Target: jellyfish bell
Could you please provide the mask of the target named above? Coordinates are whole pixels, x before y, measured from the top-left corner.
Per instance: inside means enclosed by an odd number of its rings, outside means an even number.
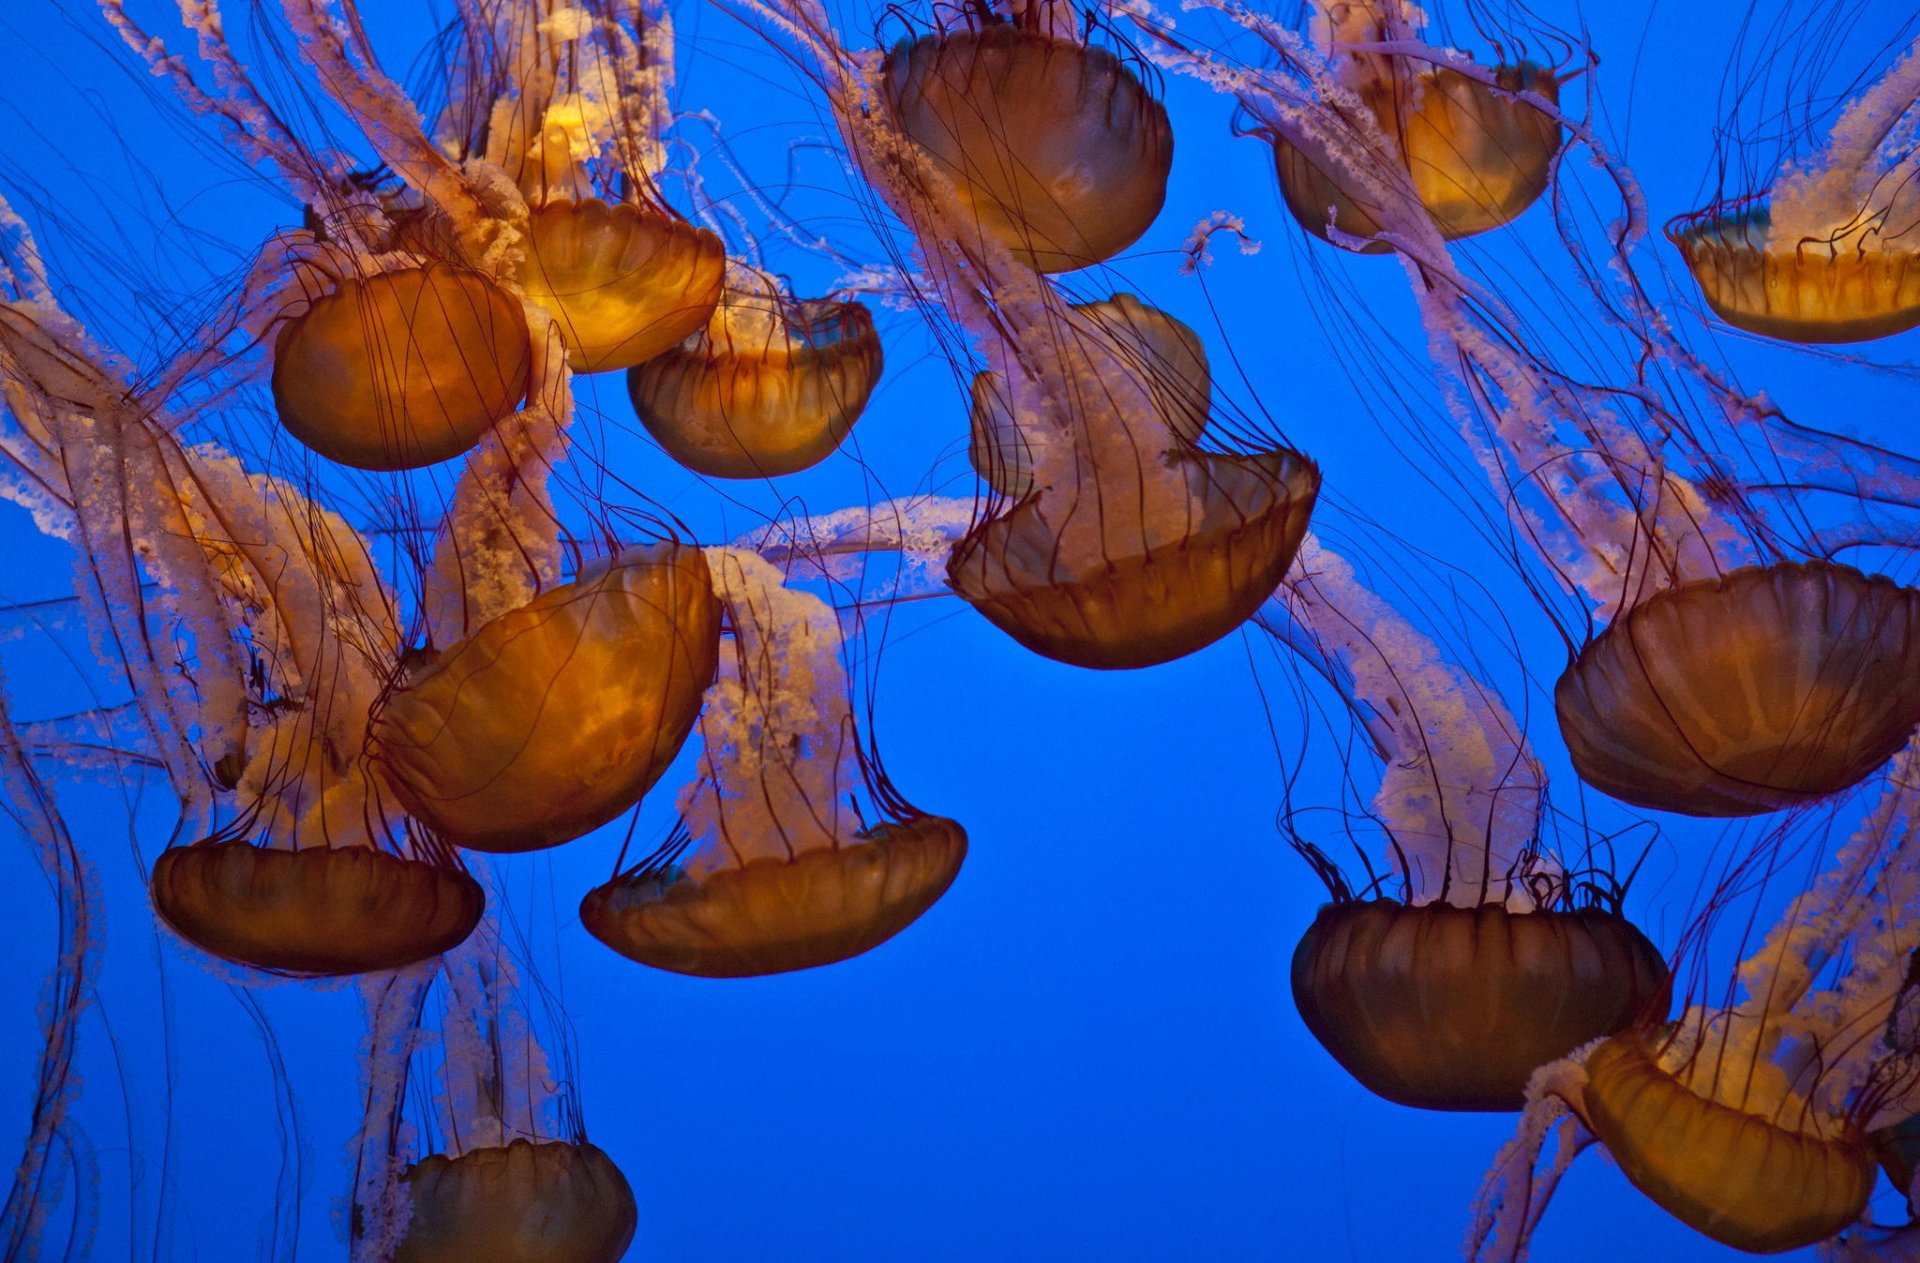
[[[271,386],[279,418],[288,433],[325,458],[362,470],[389,471],[421,468],[462,454],[515,411],[527,393],[532,367],[531,341],[521,303],[480,273],[439,262],[428,262],[361,276],[343,274],[284,324],[276,340]]]
[[[411,1211],[393,1263],[615,1263],[624,1256],[637,1226],[637,1208],[629,1182],[605,1153],[591,1143],[559,1140],[536,1142],[517,1137],[505,1145],[471,1149],[453,1158],[436,1153],[408,1167],[401,1179]]]
[[[1666,589],[1630,608],[1581,651],[1555,687],[1556,712],[1575,767],[1587,784],[1633,805],[1702,816],[1751,815],[1810,803],[1854,786],[1895,753],[1920,722],[1920,591],[1834,563],[1813,561],[1752,567]]]
[[[1619,913],[1597,907],[1511,912],[1502,902],[1463,907],[1441,902],[1412,905],[1386,898],[1329,903],[1322,908],[1295,951],[1290,972],[1295,1003],[1310,1032],[1356,1080],[1381,1097],[1414,1108],[1457,1111],[1518,1111],[1532,1072],[1602,1035],[1623,1029],[1664,999],[1670,980],[1663,958],[1645,936]]]
[[[1443,64],[1421,65],[1404,55],[1353,52],[1343,47],[1416,39],[1420,14],[1397,0],[1320,5],[1314,26],[1317,40],[1328,52],[1336,80],[1351,92],[1364,115],[1357,122],[1338,107],[1322,106],[1320,127],[1272,131],[1274,159],[1283,199],[1301,226],[1325,240],[1378,237],[1389,218],[1377,204],[1382,178],[1394,189],[1402,180],[1447,241],[1477,235],[1513,222],[1545,192],[1562,143],[1562,127],[1556,115],[1521,98],[1535,93],[1557,109],[1560,80],[1551,69],[1525,61],[1474,74]],[[1386,241],[1371,240],[1357,248],[1365,254],[1390,250]]]
[[[692,727],[717,661],[720,613],[701,550],[672,542],[632,548],[489,622],[400,683],[382,700],[372,722],[368,756],[399,801],[441,838],[471,849],[513,853],[558,845],[605,824],[633,806],[672,761]]]
[[[581,903],[582,922],[596,937],[631,960],[673,972],[706,977],[760,976],[828,965],[873,949],[916,920],[948,890],[967,854],[966,832],[954,821],[917,811],[903,802],[856,742],[835,614],[818,598],[783,587],[780,573],[754,553],[715,549],[716,584],[722,589],[739,645],[710,698],[700,726],[706,743],[700,776],[681,801],[687,827],[658,854],[589,892]],[[859,789],[871,795],[881,819],[869,821],[850,798]]]
[[[978,229],[1000,241],[1017,260],[1041,272],[1073,271],[1109,259],[1135,242],[1155,220],[1164,202],[1174,140],[1165,109],[1112,53],[1081,42],[997,21],[974,30],[930,34],[896,46],[884,59],[882,90],[899,127],[948,179]]]
[[[1317,496],[1320,472],[1310,459],[1284,448],[1239,455],[1197,450],[1211,406],[1205,360],[1196,336],[1173,318],[1123,294],[1112,300],[1066,308],[1042,349],[1072,386],[1048,393],[1012,362],[976,382],[973,453],[982,473],[997,489],[1023,497],[1002,512],[983,518],[951,551],[947,571],[951,588],[1028,649],[1070,664],[1110,670],[1155,665],[1204,648],[1241,625],[1271,593],[1292,562]]]
[[[681,465],[706,476],[732,478],[778,477],[810,468],[838,449],[864,409],[883,367],[882,348],[870,313],[862,304],[828,299],[798,300],[781,296],[768,279],[748,269],[735,268],[733,281],[702,331],[629,371],[629,391],[639,418],[662,448]]]

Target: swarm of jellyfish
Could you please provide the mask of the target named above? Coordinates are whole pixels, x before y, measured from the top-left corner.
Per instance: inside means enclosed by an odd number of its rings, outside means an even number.
[[[1692,190],[1636,171],[1631,50],[1515,6],[1397,0],[992,0],[829,7],[825,0],[458,0],[450,9],[344,0],[100,0],[64,15],[103,75],[166,127],[164,143],[107,122],[90,154],[75,110],[24,129],[59,160],[0,159],[0,492],[20,575],[0,600],[0,806],[52,909],[28,1051],[11,1052],[19,1151],[0,1226],[5,1259],[332,1256],[360,1263],[612,1263],[719,1247],[788,1181],[833,1180],[843,1203],[938,1179],[838,1136],[905,1076],[917,1103],[995,1097],[999,1071],[865,1036],[838,1080],[793,1013],[867,1032],[849,1014],[993,967],[1073,986],[1022,949],[1110,871],[1142,898],[1138,917],[1089,897],[1072,933],[1203,961],[1259,943],[1258,989],[1181,983],[1294,1043],[1247,1054],[1261,1080],[1306,1076],[1383,1134],[1493,1123],[1447,1231],[1479,1263],[1556,1258],[1586,1181],[1609,1178],[1671,1247],[1889,1262],[1920,1257],[1920,449],[1871,405],[1911,417],[1920,308],[1920,18],[1752,0],[1711,113],[1675,103],[1660,141],[1685,154]],[[829,1114],[768,1173],[740,1080]],[[1048,1094],[994,1101],[1010,1161],[1049,1162]],[[74,211],[48,172],[117,164],[129,187]],[[1182,837],[1090,825],[1106,800],[1164,804]],[[199,1147],[242,1153],[227,1189],[196,1189]],[[1024,1257],[986,1224],[944,1228],[976,1256]],[[1065,697],[1092,715],[1081,750],[1044,727]],[[795,1259],[842,1213],[813,1201],[819,1223],[782,1221]],[[1391,1180],[1443,1162],[1396,1138]],[[929,1023],[932,1003],[878,1019],[894,1041]],[[1275,1186],[1276,1223],[1308,1216],[1315,1196]],[[995,1012],[988,1061],[1030,1054]],[[938,710],[943,689],[967,695],[970,736]]]

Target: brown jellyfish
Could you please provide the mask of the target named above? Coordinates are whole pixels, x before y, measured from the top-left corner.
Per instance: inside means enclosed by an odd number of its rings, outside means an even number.
[[[810,468],[838,449],[861,414],[882,370],[882,348],[870,312],[860,303],[784,298],[762,275],[740,267],[704,330],[629,371],[629,392],[639,418],[670,457],[698,474],[729,478],[778,477]]]
[[[1570,872],[1540,846],[1545,778],[1513,718],[1490,689],[1442,657],[1436,644],[1356,578],[1352,565],[1309,539],[1302,547],[1302,578],[1290,581],[1260,619],[1344,693],[1384,768],[1368,812],[1388,833],[1388,855],[1404,886],[1398,898],[1355,892],[1320,846],[1295,840],[1333,893],[1293,952],[1291,978],[1296,1006],[1313,1037],[1361,1084],[1388,1101],[1424,1109],[1472,1111],[1520,1110],[1533,1071],[1664,1008],[1670,976],[1659,952],[1620,911],[1622,888],[1598,865]]]
[[[840,659],[841,637],[835,613],[818,599],[784,587],[779,572],[755,553],[712,549],[715,573],[736,637],[736,651],[712,691],[700,724],[705,744],[699,779],[682,799],[684,825],[660,852],[588,893],[581,903],[582,923],[597,937],[631,960],[674,972],[709,977],[759,976],[831,964],[870,950],[904,930],[946,892],[966,855],[966,835],[955,821],[918,812],[900,800],[858,742]],[[882,817],[868,821],[850,796],[859,788],[869,792]]]
[[[1630,608],[1582,650],[1555,687],[1556,710],[1575,768],[1586,783],[1633,805],[1702,816],[1750,815],[1809,803],[1857,784],[1898,750],[1920,721],[1920,592],[1841,565],[1817,561],[1746,568],[1664,590]]]
[[[529,332],[520,302],[482,275],[441,262],[359,276],[343,275],[284,324],[275,345],[272,387],[280,422],[291,435],[325,458],[360,469],[383,471],[415,469],[461,455],[516,409],[526,395],[533,361]]]
[[[1410,179],[1408,190],[1431,216],[1443,239],[1460,239],[1501,227],[1517,218],[1545,192],[1563,139],[1558,118],[1519,97],[1532,92],[1557,106],[1559,82],[1552,70],[1530,63],[1497,66],[1486,79],[1446,66],[1415,67],[1405,56],[1347,52],[1343,46],[1411,37],[1415,29],[1407,15],[1385,16],[1399,4],[1340,3],[1317,25],[1340,82],[1355,94],[1370,117],[1296,136],[1275,132],[1272,137],[1276,170],[1284,200],[1302,227],[1329,241],[1331,228],[1346,237],[1373,238],[1383,230],[1377,198]],[[1391,245],[1376,240],[1359,247],[1362,253],[1385,253]]]
[[[694,547],[665,543],[631,548],[485,625],[398,684],[376,709],[368,757],[402,804],[443,839],[478,851],[519,852],[557,845],[605,824],[633,806],[655,782],[686,740],[716,665],[720,615],[702,553]]]
[[[1108,669],[1149,666],[1194,652],[1236,629],[1265,601],[1291,562],[1317,495],[1320,474],[1310,460],[1286,448],[1234,456],[1195,449],[1211,404],[1198,338],[1170,317],[1123,294],[1112,300],[1061,309],[1052,327],[1005,351],[1005,366],[975,382],[975,457],[989,483],[1022,496],[1012,507],[980,521],[952,551],[947,569],[950,586],[991,621],[1033,651],[1075,665]],[[1015,357],[1028,352],[1048,359],[1066,386],[1041,385]]]
[[[617,1263],[624,1256],[637,1226],[637,1210],[630,1184],[606,1154],[590,1143],[559,1140],[538,1143],[517,1137],[505,1145],[469,1149],[456,1157],[434,1154],[410,1166],[401,1178],[412,1211],[393,1263]]]
[[[882,88],[897,125],[949,180],[963,209],[980,231],[995,238],[1021,262],[1042,272],[1070,271],[1109,259],[1139,239],[1163,207],[1174,141],[1165,109],[1112,53],[1069,38],[996,21],[978,30],[933,34],[896,46],[884,59]]]

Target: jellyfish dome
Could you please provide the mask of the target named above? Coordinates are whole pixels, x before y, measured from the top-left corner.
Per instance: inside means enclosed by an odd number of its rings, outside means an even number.
[[[1751,815],[1816,801],[1856,784],[1896,753],[1920,721],[1920,592],[1831,562],[1804,562],[1752,567],[1666,589],[1630,608],[1581,651],[1555,687],[1556,710],[1574,765],[1587,784],[1634,805],[1703,816]]]
[[[1071,385],[1052,391],[1011,361],[975,383],[973,456],[987,482],[1022,498],[979,523],[951,551],[947,576],[953,589],[996,625],[1031,650],[1070,664],[1109,670],[1149,666],[1195,652],[1237,628],[1266,600],[1293,560],[1319,490],[1319,471],[1310,459],[1285,448],[1239,455],[1197,450],[1210,408],[1205,358],[1197,337],[1173,318],[1124,294],[1103,302],[1074,305],[1059,312],[1052,331],[1034,340]]]
[[[1562,126],[1553,114],[1520,98],[1535,93],[1557,107],[1560,83],[1551,69],[1525,62],[1474,75],[1442,64],[1416,69],[1408,56],[1347,52],[1342,46],[1413,38],[1413,10],[1395,0],[1327,5],[1314,27],[1331,56],[1335,81],[1352,92],[1365,114],[1342,125],[1273,135],[1274,162],[1284,200],[1298,222],[1320,238],[1377,238],[1386,220],[1369,185],[1398,169],[1389,187],[1410,179],[1410,191],[1432,218],[1443,239],[1460,239],[1502,227],[1517,218],[1545,192],[1562,142]],[[1360,251],[1378,254],[1392,248],[1385,240],[1371,240]],[[1360,171],[1374,174],[1375,181],[1354,178]]]
[[[1716,1240],[1754,1253],[1775,1253],[1823,1241],[1859,1219],[1872,1188],[1874,1169],[1870,1149],[1857,1130],[1815,1111],[1777,1111],[1746,1074],[1719,1073],[1718,1062],[1703,1058],[1672,1068],[1648,1046],[1648,1031],[1612,1037],[1588,1056],[1578,1111],[1630,1181],[1679,1219]]]
[[[456,1157],[434,1154],[409,1167],[401,1179],[411,1211],[393,1263],[616,1263],[624,1256],[637,1226],[637,1209],[629,1182],[606,1154],[590,1143],[563,1141],[532,1142],[518,1137],[505,1145],[470,1149]]]
[[[821,600],[783,586],[780,573],[755,553],[714,549],[714,569],[738,649],[715,685],[700,723],[705,747],[700,777],[681,800],[687,829],[658,854],[589,892],[580,905],[582,922],[594,935],[631,960],[673,972],[709,977],[757,976],[817,967],[850,958],[884,943],[920,917],[951,885],[966,854],[966,833],[955,821],[913,810],[891,790],[854,733],[836,616]],[[850,797],[864,787],[884,816],[869,822]]]
[[[516,409],[527,393],[533,363],[530,336],[520,302],[481,274],[444,263],[424,263],[365,276],[343,275],[286,322],[276,340],[271,385],[280,420],[288,433],[325,458],[363,470],[388,471],[419,468],[461,455]]]
[[[996,238],[1019,261],[1041,272],[1071,271],[1109,259],[1134,243],[1150,226],[1163,206],[1174,141],[1166,110],[1112,53],[1076,40],[997,20],[977,30],[933,33],[895,47],[884,60],[882,87],[898,126],[950,181],[963,208],[981,232]]]
[[[665,542],[632,548],[496,618],[412,673],[382,700],[372,724],[369,756],[398,799],[440,837],[472,849],[513,853],[553,846],[597,828],[630,808],[655,782],[687,738],[716,665],[720,614],[700,550]]]
[[[785,299],[758,272],[736,267],[733,281],[703,331],[630,371],[628,388],[639,418],[666,452],[682,465],[706,476],[733,478],[777,477],[807,469],[837,450],[861,414],[881,373],[884,357],[870,312],[858,302]]]

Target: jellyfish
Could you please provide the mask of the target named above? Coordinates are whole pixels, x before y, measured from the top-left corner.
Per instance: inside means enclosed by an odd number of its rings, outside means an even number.
[[[1450,64],[1441,53],[1423,67],[1406,54],[1370,51],[1381,46],[1416,43],[1421,13],[1401,0],[1322,0],[1313,7],[1312,36],[1326,55],[1342,94],[1328,101],[1325,129],[1269,128],[1281,193],[1294,218],[1313,235],[1368,253],[1389,252],[1374,191],[1348,176],[1357,161],[1378,174],[1399,171],[1415,201],[1429,214],[1443,239],[1453,240],[1491,231],[1516,219],[1544,193],[1563,140],[1557,115],[1526,102],[1524,94],[1536,94],[1552,108],[1558,105],[1559,80],[1551,69],[1526,61],[1487,69]]]
[[[972,233],[993,238],[1024,265],[1048,273],[1084,268],[1111,258],[1133,244],[1149,228],[1163,206],[1174,141],[1166,110],[1115,54],[1079,38],[1069,6],[1042,0],[1015,7],[1012,21],[981,7],[967,25],[902,42],[886,55],[880,88],[899,131],[928,157],[950,184]]]
[[[1292,995],[1308,1030],[1361,1085],[1394,1103],[1435,1110],[1518,1110],[1532,1072],[1588,1043],[1664,1012],[1670,978],[1660,952],[1619,910],[1625,889],[1601,863],[1569,871],[1540,842],[1545,778],[1522,733],[1496,693],[1441,655],[1438,646],[1357,579],[1353,565],[1309,538],[1302,550],[1302,578],[1288,581],[1261,620],[1341,690],[1386,768],[1370,812],[1385,830],[1402,892],[1383,894],[1380,877],[1356,892],[1318,842],[1294,841],[1333,893],[1297,946],[1291,962]]]
[[[832,964],[875,948],[911,925],[948,890],[966,854],[966,834],[956,821],[920,812],[901,799],[855,731],[836,616],[818,597],[785,586],[778,569],[746,549],[710,549],[715,580],[735,635],[735,647],[699,721],[704,745],[698,780],[681,796],[683,825],[660,851],[589,892],[581,902],[582,924],[601,941],[635,961],[674,972],[709,977],[759,976]],[[864,789],[880,816],[869,822],[853,795]]]
[[[499,924],[490,921],[472,940],[442,961],[437,982],[430,967],[368,988],[374,1020],[364,1056],[369,1087],[355,1199],[354,1259],[423,1263],[618,1263],[634,1236],[638,1215],[632,1187],[613,1160],[584,1136],[579,1090],[564,1070],[571,1057],[563,1026],[541,998],[551,994],[522,952],[509,950]],[[424,1108],[409,1109],[407,1089],[416,1082],[430,1090]],[[405,1163],[400,1138],[433,1151]],[[437,1019],[407,1031],[392,1029],[437,1009]]]
[[[698,474],[729,478],[778,477],[808,469],[838,449],[861,414],[879,378],[884,358],[870,311],[860,303],[826,299],[800,300],[783,297],[763,272],[738,265],[705,330],[629,371],[629,392],[641,422],[672,458]]]
[[[716,668],[720,613],[700,549],[671,542],[627,549],[492,621],[416,668],[381,701],[369,735],[369,757],[400,802],[439,836],[470,849],[513,853],[558,845],[607,823],[633,806],[658,779],[686,739]]]
[[[1850,343],[1889,336],[1920,324],[1920,151],[1914,146],[1915,107],[1920,98],[1920,44],[1908,49],[1884,75],[1847,105],[1815,154],[1786,166],[1767,191],[1723,201],[1673,220],[1666,229],[1713,312],[1732,327],[1773,338],[1807,344]]]
[[[1916,746],[1908,745],[1894,762],[1870,811],[1808,890],[1793,899],[1759,946],[1738,968],[1734,989],[1722,1005],[1696,995],[1679,1021],[1666,1025],[1643,1024],[1613,1036],[1542,1072],[1521,1128],[1489,1175],[1472,1238],[1476,1258],[1514,1258],[1546,1203],[1529,1194],[1524,1173],[1546,1122],[1568,1111],[1604,1145],[1632,1184],[1674,1216],[1717,1241],[1756,1253],[1780,1252],[1827,1240],[1862,1218],[1876,1172],[1871,1134],[1911,1116],[1920,1086],[1920,1045],[1911,961],[1919,943],[1920,869],[1912,852]]]
[[[518,187],[526,202],[525,244],[514,278],[524,293],[560,326],[574,372],[595,373],[631,368],[659,355],[706,326],[722,294],[726,250],[717,235],[680,217],[661,198],[654,182],[666,163],[661,134],[672,118],[665,98],[672,79],[671,29],[663,6],[649,3],[542,3],[498,6],[493,31],[466,29],[470,57],[458,68],[441,134],[462,151],[499,167]]]

